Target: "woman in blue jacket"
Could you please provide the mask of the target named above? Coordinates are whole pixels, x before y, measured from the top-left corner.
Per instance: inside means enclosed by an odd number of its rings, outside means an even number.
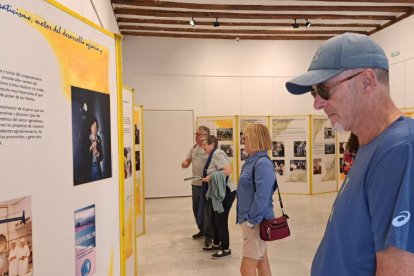
[[[271,275],[270,267],[267,255],[267,242],[260,239],[259,226],[263,219],[274,218],[273,205],[273,194],[275,190],[276,180],[273,165],[266,152],[271,149],[272,143],[268,128],[260,124],[250,124],[245,127],[242,139],[244,140],[245,150],[248,155],[241,172],[237,193],[238,202],[237,207],[237,221],[241,226],[243,239],[241,273],[244,276],[257,275]]]

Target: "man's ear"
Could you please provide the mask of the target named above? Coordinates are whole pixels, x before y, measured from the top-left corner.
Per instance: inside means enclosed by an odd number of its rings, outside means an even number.
[[[376,86],[378,81],[375,72],[371,69],[367,69],[361,74],[362,82],[362,83],[364,91],[372,91],[375,87]]]

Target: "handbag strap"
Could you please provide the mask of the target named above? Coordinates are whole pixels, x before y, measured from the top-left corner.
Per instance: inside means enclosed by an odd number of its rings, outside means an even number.
[[[281,196],[279,187],[277,183],[276,179],[275,177],[274,190],[277,190],[279,199],[279,203],[282,211],[282,214],[285,216],[287,216],[284,212],[282,199]],[[271,161],[271,160],[266,154],[265,156],[261,156],[254,162],[252,172],[252,176],[254,187],[254,192],[256,192],[255,175],[255,168],[256,164],[262,157],[266,157],[267,158]]]

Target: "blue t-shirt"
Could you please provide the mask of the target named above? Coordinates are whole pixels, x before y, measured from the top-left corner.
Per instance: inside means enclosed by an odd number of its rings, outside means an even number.
[[[324,236],[315,255],[312,266],[311,274],[316,276],[333,275],[360,276],[375,275],[376,269],[376,253],[392,246],[408,252],[414,253],[414,222],[411,216],[414,212],[414,120],[404,117],[400,117],[376,138],[366,145],[360,147],[353,165],[342,186],[333,205]]]

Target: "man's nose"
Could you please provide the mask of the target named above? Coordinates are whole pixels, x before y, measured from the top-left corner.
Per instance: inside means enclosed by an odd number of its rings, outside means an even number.
[[[317,94],[314,99],[314,109],[318,110],[322,109],[326,106],[327,102],[327,101],[321,98],[320,95]]]

